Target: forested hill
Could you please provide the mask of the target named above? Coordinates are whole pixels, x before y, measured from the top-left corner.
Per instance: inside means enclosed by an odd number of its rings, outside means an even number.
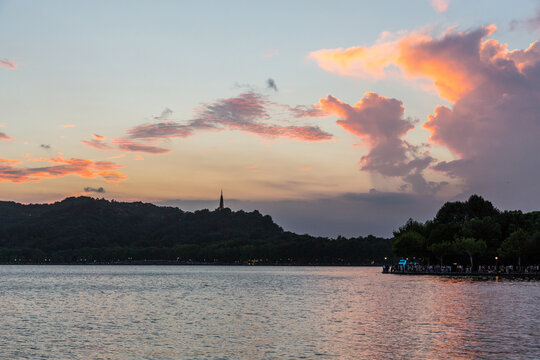
[[[25,205],[12,202],[0,202],[0,262],[6,263],[21,262],[25,263],[124,262],[146,260],[161,260],[185,262],[245,263],[256,261],[261,263],[322,264],[360,264],[381,263],[391,255],[391,240],[371,236],[346,239],[341,237],[336,240],[306,235],[300,235],[285,231],[268,216],[261,215],[258,211],[248,212],[226,209],[219,211],[202,210],[194,212],[185,212],[177,208],[157,206],[140,202],[120,202],[84,197],[73,197],[51,204],[37,204]]]

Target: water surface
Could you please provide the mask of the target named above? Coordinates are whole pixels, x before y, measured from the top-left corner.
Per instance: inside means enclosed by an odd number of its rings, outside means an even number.
[[[480,281],[448,279],[426,276],[404,276],[380,273],[378,268],[315,267],[127,266],[0,266],[0,358],[12,359],[332,359],[540,359],[540,283],[517,281]]]

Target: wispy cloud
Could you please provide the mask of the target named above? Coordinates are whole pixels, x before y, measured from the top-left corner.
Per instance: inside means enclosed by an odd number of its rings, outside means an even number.
[[[524,28],[530,31],[540,31],[540,6],[538,6],[532,16],[524,19],[515,19],[510,22],[510,32],[521,28]]]
[[[197,111],[196,116],[186,123],[181,123],[172,121],[144,124],[132,128],[127,131],[128,137],[132,139],[148,139],[183,138],[194,135],[196,131],[208,130],[212,131],[233,130],[242,131],[272,138],[287,137],[307,141],[320,141],[332,139],[332,135],[322,130],[317,126],[279,125],[279,119],[274,119],[273,115],[297,118],[320,116],[325,116],[320,109],[304,106],[292,107],[271,102],[266,96],[250,90],[235,97],[218,100],[212,103],[202,105]],[[282,114],[276,115],[277,110]]]
[[[150,145],[146,145],[125,140],[119,140],[114,142],[118,145],[119,149],[127,151],[136,152],[140,152],[152,154],[164,154],[170,152],[170,150],[165,148]]]
[[[92,139],[82,141],[85,145],[102,150],[109,150],[118,149],[135,152],[143,152],[153,154],[165,154],[170,150],[157,145],[159,141],[174,138],[186,138],[204,131],[221,131],[230,130],[241,131],[267,138],[278,138],[283,137],[301,141],[322,141],[331,139],[332,135],[317,126],[309,125],[291,125],[291,120],[326,116],[327,114],[319,108],[311,106],[291,106],[270,101],[267,96],[253,91],[248,91],[235,97],[218,100],[214,102],[201,105],[196,111],[193,118],[184,122],[168,120],[172,114],[172,110],[165,108],[160,116],[153,117],[158,122],[146,123],[127,129],[125,136],[107,142],[104,137],[94,134]]]
[[[5,58],[4,59],[0,59],[0,68],[6,69],[9,70],[13,70],[17,68],[17,64],[12,60]]]
[[[46,178],[55,178],[70,175],[76,175],[87,178],[93,178],[100,177],[109,182],[118,182],[126,180],[127,176],[117,171],[121,167],[115,163],[107,161],[95,161],[83,159],[72,158],[68,160],[61,157],[47,159],[51,166],[37,167],[22,167],[20,161],[9,159],[0,159],[0,181],[8,181],[17,183],[37,181]]]
[[[109,144],[103,140],[101,140],[94,138],[95,139],[86,140],[82,140],[80,141],[90,147],[101,150],[112,150],[116,149],[115,147]]]
[[[1,132],[0,133],[0,140],[11,140],[11,137],[6,134],[7,133]]]

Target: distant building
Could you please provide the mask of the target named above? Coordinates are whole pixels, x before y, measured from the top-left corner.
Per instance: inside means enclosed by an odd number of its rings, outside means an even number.
[[[219,207],[218,206],[217,210],[223,210],[224,208],[224,201],[223,196],[223,192],[221,189],[221,194],[220,198]]]

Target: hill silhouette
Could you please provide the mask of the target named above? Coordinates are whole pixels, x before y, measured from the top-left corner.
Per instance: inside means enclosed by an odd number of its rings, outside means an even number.
[[[257,211],[251,212],[224,210],[185,212],[175,207],[163,207],[141,202],[121,202],[85,197],[71,197],[52,204],[33,204],[25,205],[13,202],[0,202],[0,263],[74,263],[160,261],[191,263],[249,263],[332,264],[362,264],[381,263],[391,255],[391,240],[371,236],[365,237],[332,239],[295,234],[284,230],[274,222],[270,216],[261,214]]]

